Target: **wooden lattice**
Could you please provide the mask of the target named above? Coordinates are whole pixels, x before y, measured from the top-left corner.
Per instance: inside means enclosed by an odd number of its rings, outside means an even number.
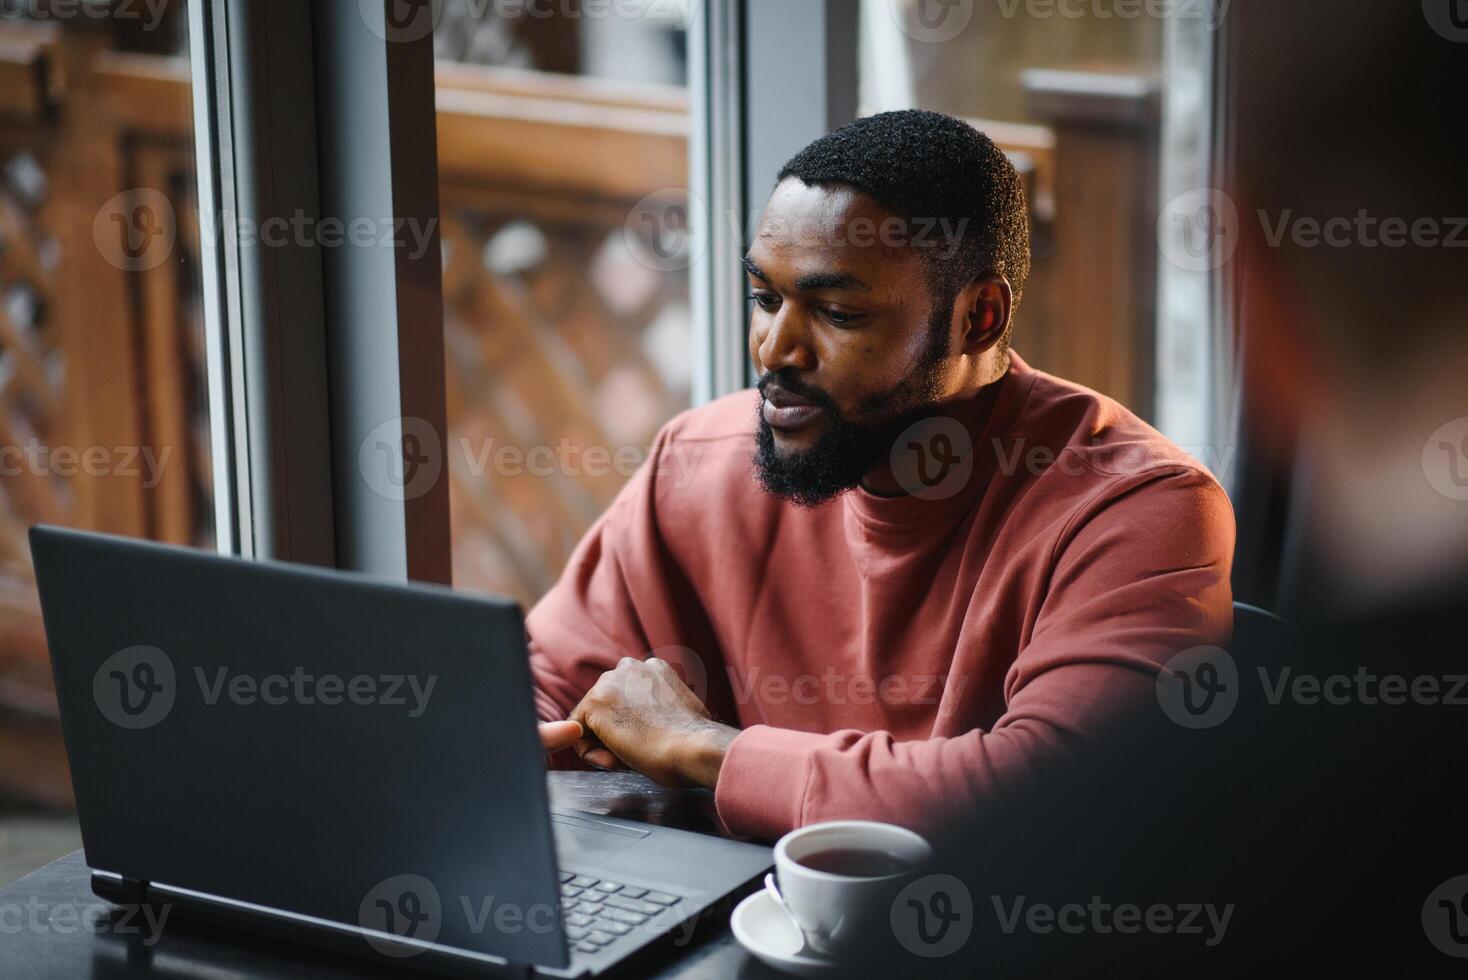
[[[26,538],[27,527],[34,522],[68,523],[77,502],[66,484],[35,463],[37,448],[67,442],[64,353],[51,321],[59,250],[47,227],[48,176],[45,161],[12,134],[0,144],[0,445],[6,454],[0,460],[0,663],[12,678],[34,679],[44,646],[35,605],[34,584]]]
[[[626,244],[620,214],[593,207],[574,220],[552,218],[544,208],[510,211],[463,205],[448,213],[445,225],[450,474],[456,585],[534,601],[555,580],[577,539],[610,502],[664,420],[688,404],[689,325],[686,273],[654,271],[638,263]]]
[[[70,797],[27,538],[31,524],[50,523],[194,545],[211,544],[210,468],[196,233],[192,222],[182,221],[165,262],[144,270],[128,270],[114,260],[99,233],[116,203],[143,188],[167,198],[172,214],[187,216],[193,209],[188,74],[174,58],[118,56],[103,33],[8,21],[0,25],[0,260],[0,635],[0,791],[63,805]],[[143,465],[145,453],[160,466]]]

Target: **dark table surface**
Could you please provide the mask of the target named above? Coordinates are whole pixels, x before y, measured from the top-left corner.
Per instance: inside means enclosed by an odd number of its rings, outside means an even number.
[[[170,917],[155,944],[144,944],[151,931],[137,915],[129,923],[91,891],[89,872],[79,851],[38,870],[0,890],[0,974],[5,980],[152,977],[174,980],[217,977],[244,980],[313,980],[349,977],[400,977],[412,974],[396,968]],[[635,774],[582,772],[550,773],[551,802],[555,805],[714,834],[712,796],[704,791],[669,790]],[[679,944],[674,937],[638,955],[608,976],[688,980],[761,979],[779,976],[752,959],[735,941],[727,925],[733,902],[727,902],[702,920],[691,941]]]

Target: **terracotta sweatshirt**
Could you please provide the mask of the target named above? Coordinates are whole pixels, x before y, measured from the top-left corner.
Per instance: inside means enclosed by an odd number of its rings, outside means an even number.
[[[1044,774],[1047,758],[1101,737],[1107,722],[1128,711],[1155,710],[1157,667],[1184,648],[1227,642],[1232,620],[1229,576],[1235,536],[1231,506],[1221,487],[1201,465],[1110,398],[1030,368],[1016,354],[986,420],[970,420],[973,468],[954,494],[882,498],[858,489],[817,508],[801,508],[762,492],[751,469],[758,394],[748,390],[684,413],[663,428],[646,463],[576,549],[562,578],[527,617],[538,710],[545,721],[564,718],[600,675],[625,655],[673,660],[718,720],[742,728],[724,761],[715,794],[718,816],[734,834],[773,838],[807,822],[858,817],[928,828],[949,812]]]

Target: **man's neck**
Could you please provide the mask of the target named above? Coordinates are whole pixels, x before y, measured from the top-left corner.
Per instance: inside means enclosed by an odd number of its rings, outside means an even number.
[[[930,417],[946,416],[960,421],[969,432],[971,453],[992,414],[1004,375],[998,379],[982,387],[952,398],[935,407]],[[908,495],[892,468],[891,453],[862,480],[861,487],[874,496],[892,498]]]

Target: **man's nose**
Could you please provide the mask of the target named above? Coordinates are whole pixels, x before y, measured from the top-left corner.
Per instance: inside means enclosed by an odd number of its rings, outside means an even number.
[[[805,323],[804,318],[796,314],[787,303],[772,319],[769,326],[758,347],[759,366],[762,374],[789,368],[799,371],[812,371],[817,363]]]

